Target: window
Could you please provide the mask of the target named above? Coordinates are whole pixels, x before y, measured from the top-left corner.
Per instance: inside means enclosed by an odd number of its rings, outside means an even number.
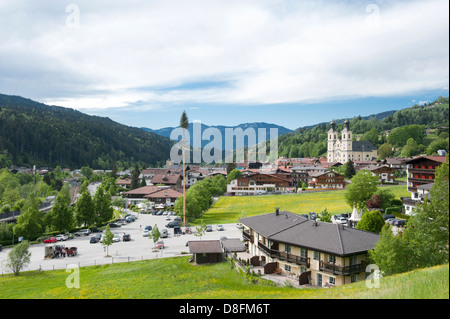
[[[336,278],[334,277],[329,277],[329,284],[335,285],[336,283]]]
[[[336,257],[333,255],[328,255],[328,262],[331,263],[336,263]]]
[[[285,252],[290,253],[291,251],[291,245],[287,245],[286,243],[285,248]]]
[[[307,256],[307,252],[305,248],[301,248],[300,251],[300,256],[306,258]]]
[[[313,253],[313,259],[315,260],[319,260],[320,256],[319,252],[315,251]]]
[[[351,283],[357,282],[357,276],[358,275],[355,274],[351,275]]]
[[[291,272],[291,266],[286,264],[285,265],[284,269],[289,272]]]

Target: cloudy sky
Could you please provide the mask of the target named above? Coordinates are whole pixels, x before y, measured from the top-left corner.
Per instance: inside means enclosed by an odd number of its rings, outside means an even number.
[[[0,0],[0,93],[23,96],[48,104],[73,108],[89,114],[101,115],[130,126],[157,128],[177,125],[182,111],[186,110],[190,119],[209,124],[233,125],[246,122],[266,122],[279,124],[292,129],[334,119],[372,114],[433,100],[442,95],[449,96],[449,0],[405,1],[235,0],[134,0],[122,1],[100,0],[52,0]]]

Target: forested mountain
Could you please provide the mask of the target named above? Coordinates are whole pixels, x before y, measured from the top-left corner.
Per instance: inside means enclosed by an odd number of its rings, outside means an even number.
[[[211,126],[203,124],[201,124],[201,133],[203,133],[206,129],[211,128],[215,128],[219,130],[221,134],[222,138],[222,144],[225,148],[225,131],[228,127],[234,130],[238,127],[244,131],[249,128],[254,130],[256,134],[256,138],[258,141],[258,129],[262,128],[266,130],[266,135],[264,136],[264,140],[270,140],[270,129],[274,128],[278,129],[278,136],[291,132],[291,130],[285,127],[279,125],[262,122],[255,122],[253,123],[245,123],[234,126],[229,126],[215,125]],[[154,130],[147,128],[141,128],[147,131],[156,133],[156,134],[170,138],[170,134],[175,127],[170,127]],[[194,126],[191,122],[188,129],[190,138],[191,139],[190,143],[192,146],[193,134],[193,128]],[[211,141],[208,140],[201,140],[201,146],[204,147]],[[234,149],[236,146],[234,144]]]
[[[7,157],[13,164],[28,166],[34,165],[39,166],[78,168],[86,166],[96,169],[111,169],[114,162],[118,167],[132,167],[136,161],[143,165],[157,165],[158,162],[163,163],[170,157],[170,150],[173,143],[167,138],[136,128],[123,125],[113,121],[108,118],[87,115],[72,109],[55,106],[50,106],[20,97],[0,94],[0,156]]]
[[[389,155],[400,155],[400,151],[406,144],[411,137],[414,140],[416,153],[423,152],[433,153],[437,149],[448,149],[449,105],[449,98],[440,97],[437,101],[423,105],[417,105],[397,111],[393,115],[389,112],[382,113],[383,116],[374,115],[365,119],[360,116],[349,119],[350,123],[350,128],[353,132],[353,138],[359,138],[364,141],[371,141],[377,148],[385,144],[399,149],[398,154],[393,153]],[[315,157],[326,154],[327,148],[327,133],[330,128],[329,123],[324,123],[313,126],[300,128],[292,132],[279,137],[279,156],[284,156],[292,158],[299,157]],[[340,132],[343,128],[345,119],[335,120],[337,132]],[[437,129],[434,138],[426,138],[426,128],[433,129]],[[410,152],[403,155],[417,155]],[[441,129],[445,127],[448,129]]]

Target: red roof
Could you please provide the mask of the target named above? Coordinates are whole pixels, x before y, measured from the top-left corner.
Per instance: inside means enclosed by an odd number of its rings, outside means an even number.
[[[183,193],[181,193],[172,189],[161,189],[161,190],[154,192],[148,195],[144,196],[144,198],[177,198],[183,195]]]

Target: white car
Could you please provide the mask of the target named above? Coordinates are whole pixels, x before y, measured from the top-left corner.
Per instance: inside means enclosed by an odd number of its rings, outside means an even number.
[[[150,231],[148,230],[144,230],[142,234],[143,237],[148,237],[150,233]]]
[[[69,238],[68,237],[62,234],[60,234],[54,237],[59,241],[65,241]]]
[[[120,241],[120,237],[119,234],[115,233],[113,238],[113,242],[119,242]]]

